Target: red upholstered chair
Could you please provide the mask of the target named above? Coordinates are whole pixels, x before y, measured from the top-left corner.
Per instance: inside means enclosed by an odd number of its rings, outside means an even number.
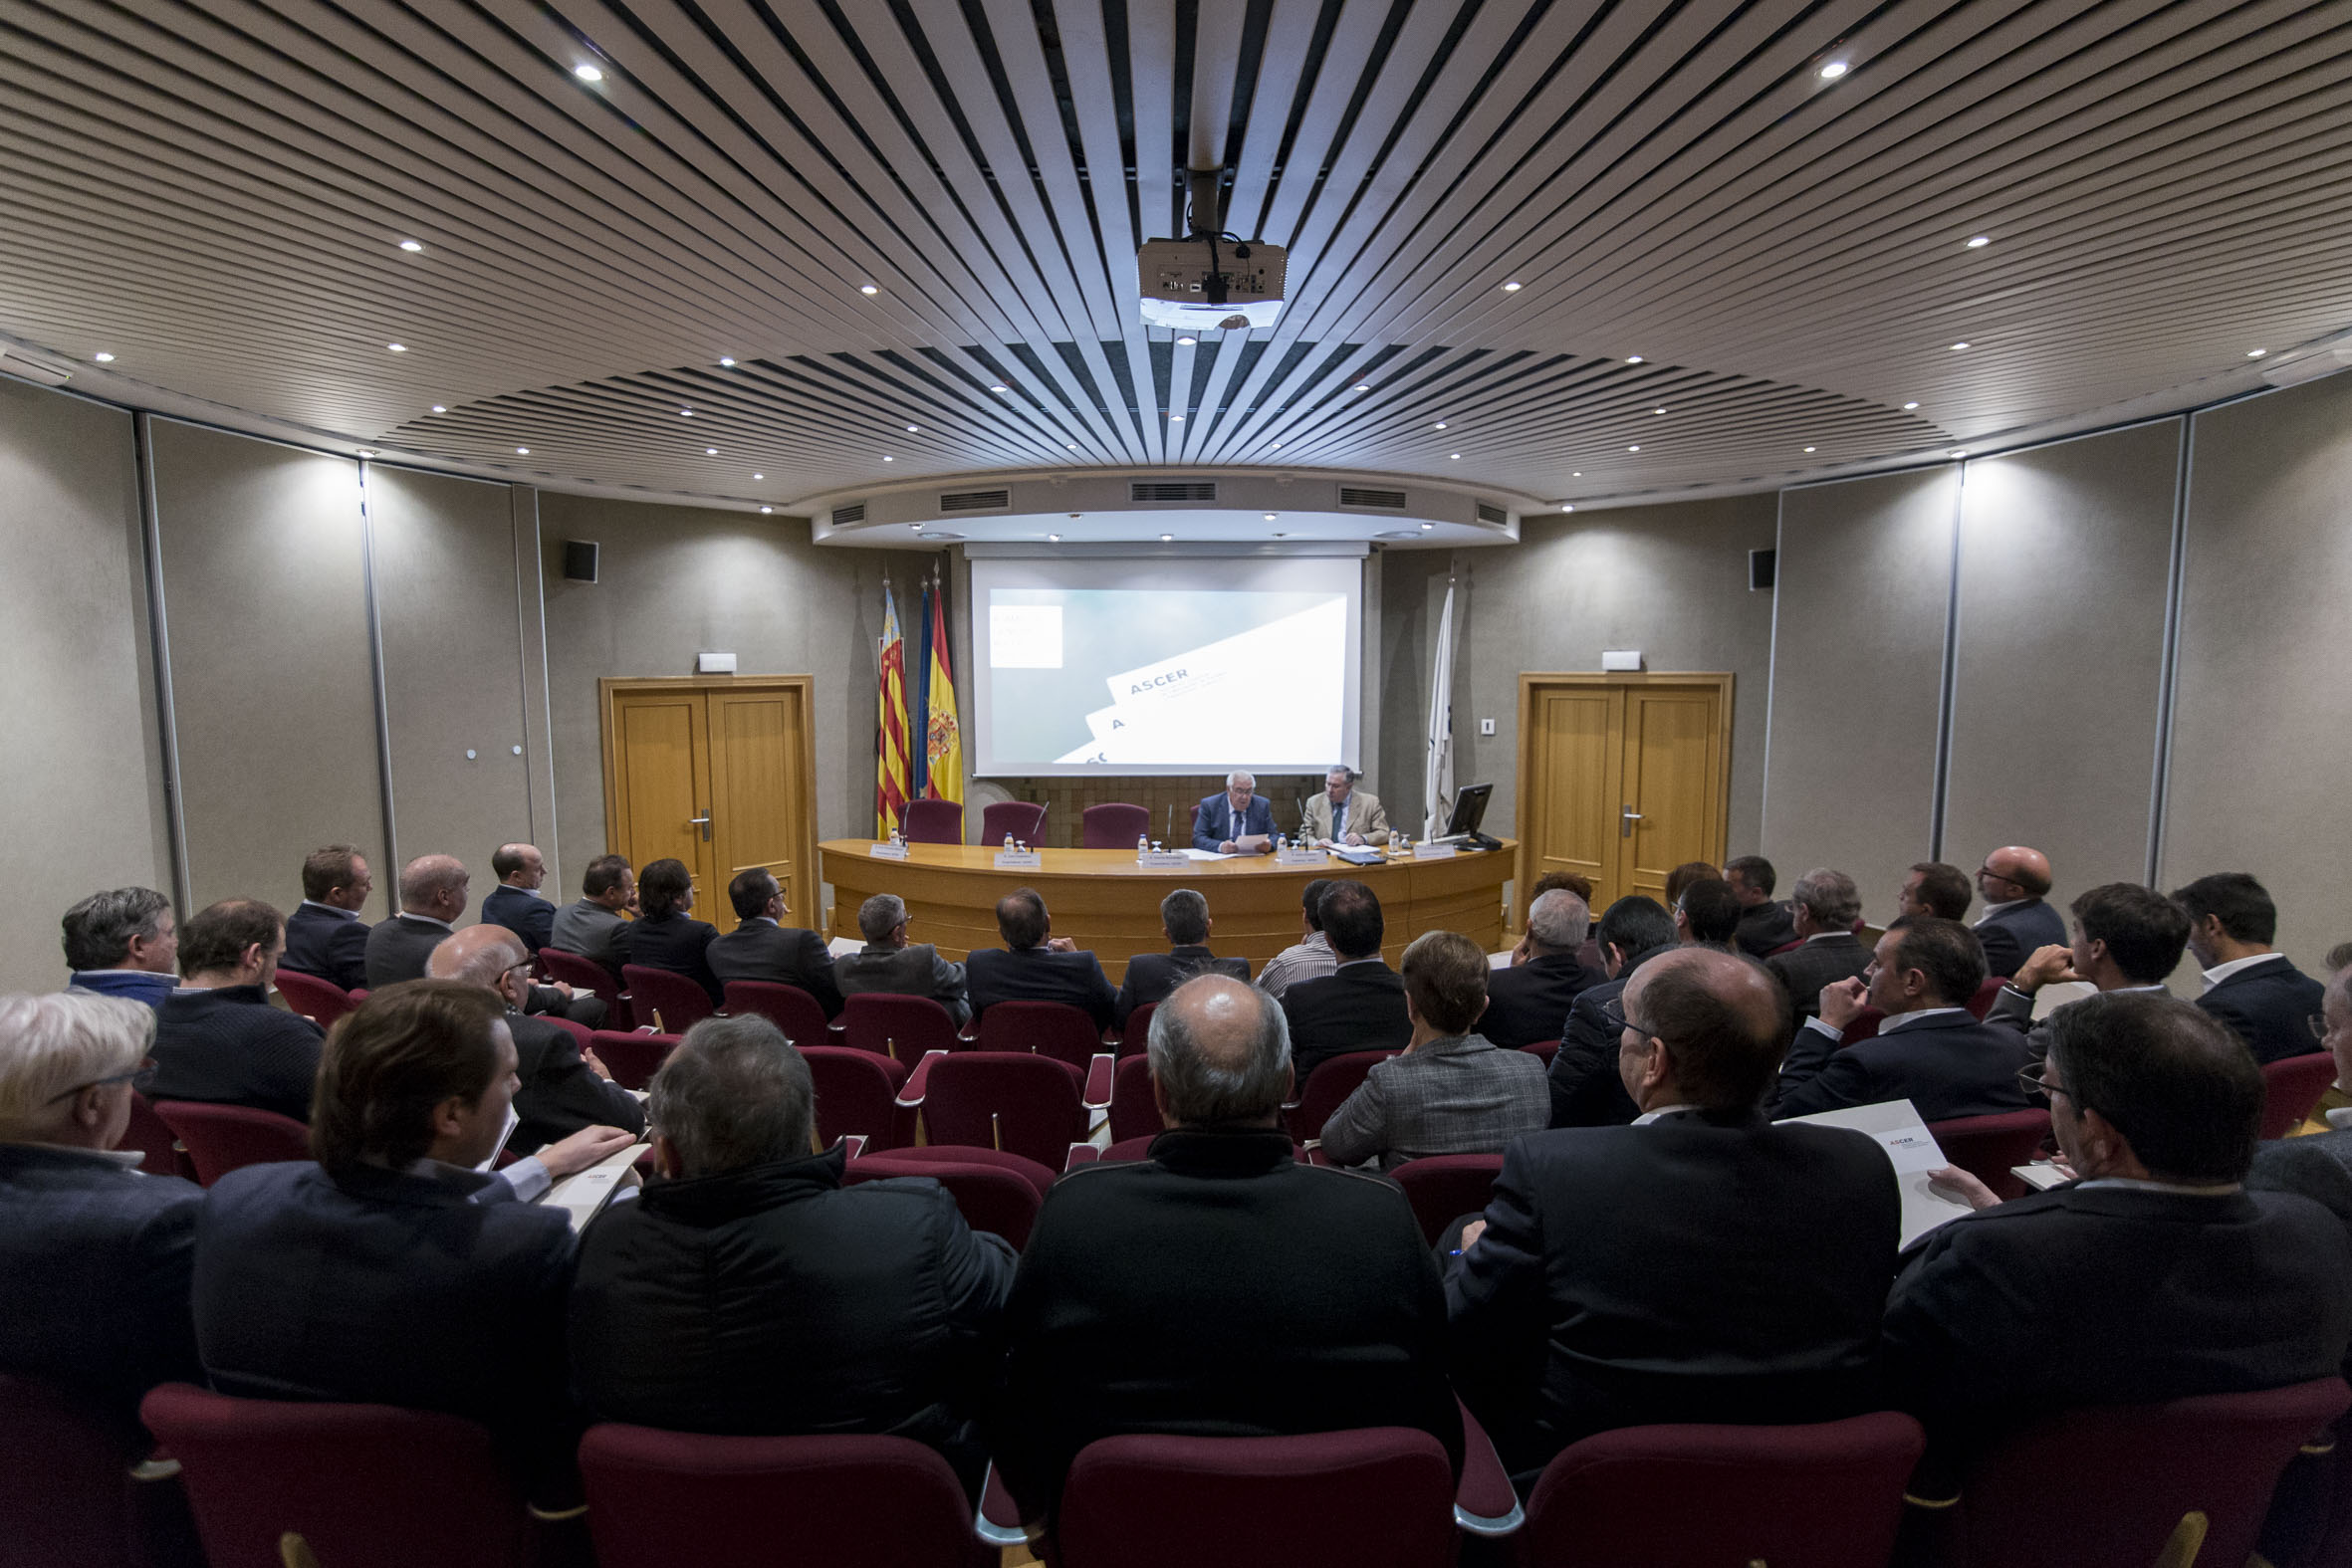
[[[0,1563],[27,1568],[138,1568],[189,1559],[195,1543],[174,1539],[186,1533],[176,1466],[143,1463],[149,1446],[135,1429],[80,1393],[42,1379],[0,1371]]]
[[[1111,1101],[1108,1110],[1109,1133],[1114,1143],[1139,1138],[1148,1140],[1162,1130],[1162,1120],[1153,1096],[1147,1055],[1139,1053],[1120,1057],[1115,1068]]]
[[[1408,1161],[1388,1173],[1406,1195],[1427,1241],[1434,1245],[1451,1222],[1467,1214],[1484,1214],[1503,1165],[1501,1152],[1429,1156]]]
[[[149,1392],[140,1412],[146,1425],[179,1461],[206,1554],[215,1568],[258,1568],[299,1559],[281,1550],[285,1536],[297,1536],[317,1563],[336,1568],[522,1568],[533,1538],[523,1498],[495,1457],[486,1429],[450,1415],[372,1405],[232,1399],[176,1383]]]
[[[128,1121],[119,1147],[139,1150],[143,1156],[139,1170],[152,1175],[173,1175],[195,1180],[194,1166],[172,1131],[155,1112],[153,1104],[143,1093],[133,1090]]]
[[[1803,1564],[1807,1568],[1886,1568],[1902,1520],[1904,1485],[1926,1445],[1921,1426],[1905,1414],[1883,1412],[1830,1423],[1793,1426],[1683,1425],[1624,1428],[1575,1442],[1547,1464],[1527,1502],[1527,1525],[1514,1543],[1526,1568],[1706,1568],[1757,1562]],[[2080,1455],[2058,1468],[2070,1480]]]
[[[1122,1059],[1131,1054],[1140,1054],[1147,1049],[1150,1020],[1159,1004],[1148,1003],[1134,1008],[1121,1027],[1117,1053]]]
[[[1025,801],[1002,801],[987,805],[983,811],[980,844],[1001,847],[1003,838],[1009,833],[1018,841],[1033,848],[1042,847],[1047,811],[1046,805]]]
[[[561,1028],[572,1035],[576,1044],[585,1051],[591,1046],[594,1033],[588,1026],[569,1018],[548,1014],[538,1014],[541,1020]]]
[[[967,1051],[950,1054],[932,1063],[921,1111],[929,1143],[1005,1150],[1035,1160],[1051,1171],[1060,1169],[1070,1143],[1084,1139],[1087,1128],[1080,1096],[1084,1080],[1078,1069],[1049,1057],[1022,1052]]]
[[[2192,1521],[2184,1561],[2235,1565],[2248,1561],[2282,1470],[2304,1444],[2352,1405],[2352,1392],[2340,1378],[2329,1377],[2265,1392],[2195,1397],[2159,1404],[2068,1411],[2043,1419],[1992,1449],[1963,1475],[1956,1531],[1968,1568],[2139,1568],[2156,1562],[2191,1514],[2203,1515],[2202,1547]]]
[[[2049,1111],[2039,1107],[2017,1112],[1955,1119],[1927,1125],[1928,1130],[1951,1163],[1975,1175],[2001,1198],[2023,1197],[2029,1188],[2011,1172],[2013,1167],[2033,1162],[2050,1130]]]
[[[901,819],[902,836],[909,842],[924,843],[959,844],[964,841],[964,806],[958,801],[926,798],[908,802]]]
[[[1444,1450],[1428,1433],[1402,1427],[1256,1439],[1126,1435],[1090,1443],[1071,1464],[1061,1497],[1057,1533],[1058,1568],[1195,1568],[1212,1561],[1220,1568],[1292,1568],[1306,1563],[1389,1568],[1440,1568],[1455,1561],[1454,1484]]]
[[[626,1088],[640,1090],[645,1087],[681,1036],[674,1034],[597,1030],[591,1036],[592,1049],[612,1073],[614,1081]]]
[[[2284,1138],[2302,1123],[2335,1078],[2334,1056],[2325,1050],[2319,1050],[2262,1065],[2265,1094],[2259,1134],[2262,1139]]]
[[[760,1014],[774,1021],[792,1042],[801,1046],[822,1045],[828,1040],[828,1023],[822,1006],[808,991],[782,983],[731,981],[724,985],[724,1010],[732,1015]]]
[[[1095,1055],[1103,1050],[1100,1032],[1087,1012],[1069,1004],[1027,1001],[1004,1001],[991,1005],[978,1020],[977,1048],[986,1052],[1034,1052],[1085,1070]]]
[[[1981,1021],[1985,1018],[2006,982],[2006,977],[1989,976],[1966,1005],[1972,1015]]]
[[[1051,1189],[1058,1172],[1027,1157],[1006,1151],[965,1146],[943,1145],[924,1145],[867,1156],[904,1165],[979,1165],[1017,1176],[1032,1188],[1041,1200]]]
[[[909,1439],[888,1436],[757,1437],[689,1435],[606,1423],[589,1429],[579,1449],[590,1532],[599,1568],[676,1568],[679,1564],[893,1565],[981,1568],[997,1559],[973,1537],[964,1493],[951,1467],[935,1451]]]
[[[311,1160],[307,1125],[274,1112],[250,1107],[161,1100],[153,1102],[154,1112],[186,1150],[201,1185],[210,1186],[231,1171],[252,1164]]]
[[[1124,802],[1110,802],[1084,807],[1081,820],[1081,847],[1093,849],[1116,849],[1132,846],[1141,837],[1148,836],[1150,813],[1145,806]]]
[[[909,1067],[890,1058],[844,1047],[806,1045],[799,1048],[811,1071],[816,1097],[816,1120],[821,1141],[828,1147],[846,1134],[863,1135],[868,1149],[889,1150],[913,1143],[916,1130],[916,1108],[897,1104],[897,1097],[908,1076]]]
[[[1528,1054],[1537,1057],[1548,1070],[1561,1044],[1561,1040],[1556,1038],[1530,1043],[1520,1048]]]
[[[1055,1171],[1027,1159],[984,1148],[953,1148],[935,1145],[919,1149],[905,1149],[849,1160],[844,1168],[844,1185],[893,1178],[925,1178],[938,1181],[950,1193],[969,1228],[1000,1234],[1017,1249],[1025,1247]]]
[[[1324,1122],[1367,1076],[1372,1066],[1400,1052],[1393,1050],[1365,1050],[1326,1058],[1315,1067],[1300,1091],[1299,1101],[1288,1111],[1288,1126],[1293,1139],[1302,1142],[1318,1139]]]
[[[623,965],[622,974],[632,999],[631,1009],[633,1017],[666,1033],[680,1034],[717,1010],[703,986],[685,975],[645,966]]]
[[[309,1017],[324,1030],[356,1006],[351,995],[327,980],[280,968],[276,975],[275,987],[293,1011]]]
[[[956,1025],[946,1008],[932,999],[881,993],[860,993],[845,996],[842,1019],[844,1030],[843,1043],[848,1047],[892,1056],[911,1067],[929,1051],[960,1049]]]
[[[553,948],[540,948],[537,955],[547,979],[569,985],[577,992],[590,993],[606,1003],[606,1020],[617,1027],[628,1027],[632,1021],[613,977],[602,965],[584,956]]]
[[[1793,951],[1803,945],[1804,939],[1800,938],[1794,938],[1768,951],[1765,957],[1775,956]]]
[[[1133,1162],[1148,1159],[1151,1145],[1159,1135],[1158,1130],[1124,1138],[1114,1137],[1114,1141],[1100,1153],[1095,1163]]]
[[[1885,1018],[1883,1011],[1873,1007],[1864,1007],[1841,1034],[1838,1047],[1848,1046],[1863,1040],[1876,1037]]]

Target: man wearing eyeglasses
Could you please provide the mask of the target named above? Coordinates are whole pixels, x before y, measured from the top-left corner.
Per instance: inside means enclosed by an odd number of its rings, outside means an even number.
[[[2296,1192],[2322,1203],[2352,1228],[2352,1113],[2338,1114],[2348,1102],[2344,1086],[2352,1077],[2352,965],[2336,969],[2325,989],[2322,1011],[2307,1018],[2307,1027],[2334,1059],[2337,1078],[2314,1112],[2331,1130],[2265,1141],[2258,1148],[2248,1186],[2263,1189]]]
[[[2013,977],[2028,955],[2042,948],[2067,942],[2063,919],[2043,901],[2052,884],[2049,860],[2041,851],[2022,846],[2003,846],[1989,853],[1977,874],[1977,887],[1987,906],[1974,928],[1983,949],[1989,975]]]
[[[428,959],[427,978],[457,980],[496,992],[509,1008],[505,1020],[516,1050],[518,1087],[511,1102],[519,1121],[505,1148],[524,1156],[590,1126],[619,1128],[634,1136],[643,1134],[646,1119],[637,1097],[613,1082],[606,1066],[562,1026],[521,1010],[530,990],[530,960],[520,939],[501,924],[479,924],[443,940]]]

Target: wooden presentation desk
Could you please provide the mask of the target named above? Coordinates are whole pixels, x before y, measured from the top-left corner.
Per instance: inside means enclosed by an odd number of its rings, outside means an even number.
[[[1493,851],[1463,850],[1451,859],[1355,866],[1328,856],[1323,867],[1278,866],[1271,855],[1194,862],[1179,870],[1138,868],[1133,849],[1044,848],[1039,869],[999,871],[993,864],[998,846],[915,844],[907,861],[871,857],[872,840],[843,839],[821,844],[821,876],[835,889],[830,936],[859,940],[856,912],[866,898],[887,891],[906,901],[910,941],[932,943],[953,960],[976,948],[1002,946],[994,915],[996,899],[1025,885],[1045,898],[1056,934],[1095,952],[1111,981],[1120,982],[1129,956],[1167,950],[1157,907],[1177,887],[1193,887],[1207,899],[1213,926],[1210,945],[1218,955],[1248,958],[1252,973],[1301,937],[1300,896],[1304,883],[1317,877],[1362,880],[1380,897],[1385,923],[1384,955],[1393,966],[1412,938],[1433,928],[1462,932],[1490,951],[1502,945],[1502,885],[1513,875],[1515,842]]]

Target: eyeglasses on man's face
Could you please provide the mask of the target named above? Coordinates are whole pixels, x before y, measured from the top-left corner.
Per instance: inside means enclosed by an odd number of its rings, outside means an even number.
[[[136,1068],[76,1085],[51,1097],[45,1104],[52,1105],[91,1089],[126,1082],[131,1084],[133,1088],[142,1091],[150,1087],[156,1074],[157,1065],[152,1057],[146,1057]]]
[[[2078,1113],[2084,1108],[2080,1097],[2064,1085],[2048,1082],[2043,1075],[2044,1068],[2037,1064],[2019,1069],[2015,1075],[2029,1100],[2063,1094],[2074,1101]]]
[[[1630,1018],[1624,1010],[1621,996],[1604,1002],[1601,1007],[1602,1017],[1605,1025],[1612,1030],[1621,1033],[1630,1028],[1647,1037],[1655,1037],[1655,1032],[1645,1024]]]

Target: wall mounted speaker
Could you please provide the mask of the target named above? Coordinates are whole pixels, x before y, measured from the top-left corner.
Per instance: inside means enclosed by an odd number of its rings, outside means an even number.
[[[567,541],[563,545],[563,575],[565,579],[592,583],[597,581],[599,546],[594,542]]]
[[[1776,549],[1749,551],[1749,563],[1750,589],[1754,591],[1774,589],[1776,576]]]

